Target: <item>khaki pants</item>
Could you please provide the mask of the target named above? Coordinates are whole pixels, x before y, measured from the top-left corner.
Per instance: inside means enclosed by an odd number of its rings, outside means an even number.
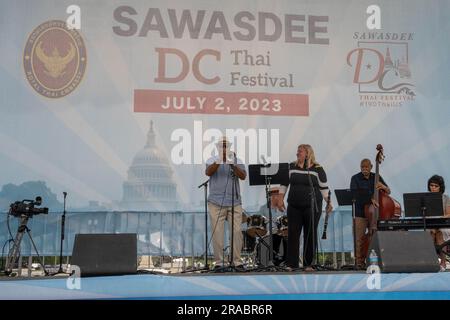
[[[355,217],[355,255],[356,263],[357,267],[364,268],[365,266],[367,256],[366,247],[365,245],[368,240],[368,235],[366,234],[366,230],[368,226],[368,220],[365,218]]]
[[[224,228],[225,220],[228,221],[230,233],[230,247],[231,245],[232,207],[221,207],[212,203],[208,202],[209,214],[211,219],[210,220],[213,243],[214,256],[215,264],[221,266],[228,263],[230,261],[224,260]],[[240,204],[234,207],[234,233],[233,265],[236,266],[241,265],[242,234],[241,230],[242,216],[242,208]]]

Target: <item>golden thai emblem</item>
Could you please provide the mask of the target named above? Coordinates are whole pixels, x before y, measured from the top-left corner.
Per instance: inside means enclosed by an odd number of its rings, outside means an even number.
[[[29,37],[26,44],[23,58],[25,74],[28,81],[35,91],[44,96],[50,98],[59,98],[67,95],[73,91],[80,83],[85,72],[87,60],[84,42],[79,32],[75,30],[68,30],[64,21],[53,20],[43,23],[34,30]]]
[[[62,58],[56,46],[53,50],[51,56],[47,56],[42,48],[42,42],[40,42],[36,49],[36,54],[39,59],[43,62],[46,70],[44,72],[54,78],[57,78],[65,74],[64,70],[69,62],[71,62],[76,55],[74,46],[70,43],[70,47],[69,52],[64,56]]]

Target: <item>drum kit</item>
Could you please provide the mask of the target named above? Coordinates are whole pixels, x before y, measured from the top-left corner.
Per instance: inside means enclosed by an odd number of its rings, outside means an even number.
[[[267,266],[269,261],[270,233],[268,229],[269,219],[260,214],[248,215],[243,212],[242,215],[242,224],[246,224],[246,229],[242,231],[243,237],[243,245],[241,255],[243,258],[245,263],[258,267],[263,267]],[[288,225],[287,215],[283,215],[278,217],[273,225],[277,226],[272,231],[274,265],[280,265],[285,260],[287,249]]]

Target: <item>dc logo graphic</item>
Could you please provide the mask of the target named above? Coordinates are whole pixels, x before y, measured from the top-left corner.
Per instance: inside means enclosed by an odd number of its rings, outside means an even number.
[[[359,93],[380,93],[403,94],[416,96],[412,89],[415,85],[411,82],[412,74],[409,64],[408,47],[408,43],[370,42],[358,42],[359,47],[350,51],[347,55],[347,65],[354,68],[354,72],[353,83],[358,84],[359,88]]]

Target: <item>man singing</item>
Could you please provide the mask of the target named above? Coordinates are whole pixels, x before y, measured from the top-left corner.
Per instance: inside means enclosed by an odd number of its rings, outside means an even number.
[[[212,231],[215,268],[217,269],[225,266],[224,255],[224,227],[225,219],[229,224],[229,229],[233,235],[233,246],[232,251],[233,261],[230,261],[232,267],[234,267],[238,270],[243,270],[242,263],[240,257],[242,246],[242,235],[241,231],[242,215],[242,205],[238,178],[245,181],[246,175],[246,171],[243,162],[237,158],[235,153],[230,151],[231,144],[226,137],[222,137],[216,145],[219,154],[207,160],[205,174],[210,177],[210,186],[208,200],[208,205]],[[234,223],[232,217],[232,210],[234,204]],[[231,234],[230,236],[230,246],[231,244]]]

